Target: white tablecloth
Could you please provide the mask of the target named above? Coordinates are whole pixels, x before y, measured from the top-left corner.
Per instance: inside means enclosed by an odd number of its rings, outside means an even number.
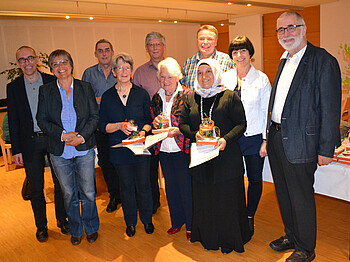
[[[337,163],[332,163],[326,166],[318,167],[315,173],[315,181],[314,188],[316,193],[340,199],[350,202],[350,165],[341,164]],[[269,164],[266,157],[265,161],[263,173],[263,180],[269,182],[273,182]]]

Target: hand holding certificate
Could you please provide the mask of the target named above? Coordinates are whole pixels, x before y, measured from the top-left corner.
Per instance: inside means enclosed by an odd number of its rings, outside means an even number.
[[[190,163],[189,168],[199,165],[208,161],[218,156],[219,154],[219,148],[215,148],[215,145],[199,145],[196,143],[192,143],[191,146],[191,159]]]

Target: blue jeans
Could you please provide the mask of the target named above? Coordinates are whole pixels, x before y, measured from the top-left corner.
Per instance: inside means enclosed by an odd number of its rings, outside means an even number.
[[[51,159],[54,170],[62,188],[65,206],[67,212],[71,235],[74,237],[79,237],[83,235],[83,225],[87,235],[97,232],[99,228],[99,220],[95,198],[95,185],[94,183],[95,179],[94,156],[95,158],[94,148],[90,149],[86,155],[77,157],[70,159],[65,159],[61,157],[50,154]],[[81,213],[80,210],[79,197],[81,201]]]

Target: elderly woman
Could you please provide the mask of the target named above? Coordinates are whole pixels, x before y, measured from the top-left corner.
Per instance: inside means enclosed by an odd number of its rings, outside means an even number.
[[[84,226],[88,242],[93,243],[98,238],[99,220],[95,199],[95,188],[94,184],[95,178],[94,160],[95,154],[94,150],[95,142],[94,133],[97,127],[98,121],[98,108],[91,85],[88,83],[72,78],[73,66],[73,61],[69,53],[64,50],[55,50],[50,54],[49,59],[50,69],[58,79],[40,87],[37,117],[38,124],[42,131],[48,135],[48,149],[53,168],[60,183],[63,192],[65,207],[67,212],[69,225],[71,232],[71,243],[77,246],[81,242]],[[80,207],[79,197],[81,201],[81,209]]]
[[[264,73],[254,68],[250,61],[254,53],[254,48],[250,40],[245,36],[238,36],[230,42],[229,50],[229,54],[235,65],[235,69],[232,69],[223,74],[223,84],[228,88],[235,91],[241,99],[244,107],[247,121],[247,129],[243,136],[239,139],[240,148],[244,158],[249,184],[247,192],[247,206],[248,218],[251,234],[254,235],[254,218],[262,192],[262,174],[264,162],[264,158],[267,154],[266,147],[266,131],[267,112],[271,88],[268,78]]]
[[[128,54],[120,53],[113,60],[112,70],[114,75],[117,79],[117,83],[103,94],[100,106],[100,115],[99,130],[109,134],[109,141],[111,146],[119,144],[130,135],[133,130],[128,121],[133,120],[138,127],[140,136],[145,136],[151,129],[151,122],[150,101],[148,93],[143,89],[135,85],[131,81],[131,77],[133,69],[133,60]],[[149,173],[150,157],[144,155],[136,156],[126,147],[111,148],[110,155],[110,160],[117,170],[119,175],[121,196],[124,219],[127,226],[126,230],[126,234],[130,237],[134,236],[137,222],[137,211],[139,210],[140,219],[144,225],[146,233],[152,234],[154,230],[152,222],[152,208],[153,204],[150,184]],[[135,194],[137,194],[138,206],[137,203]]]
[[[195,93],[191,93],[187,98],[182,111],[179,124],[180,131],[193,142],[204,139],[199,132],[199,126],[206,117],[210,118],[220,130],[221,135],[215,146],[220,152],[219,156],[189,170],[192,177],[193,203],[192,242],[199,241],[206,250],[218,250],[220,247],[223,254],[227,254],[233,251],[244,252],[244,244],[250,240],[248,221],[245,203],[244,184],[243,176],[244,172],[242,157],[240,151],[238,140],[246,129],[246,123],[243,106],[238,96],[232,90],[226,90],[221,84],[221,72],[219,63],[213,59],[202,59],[197,66],[197,74],[195,84]]]
[[[189,241],[191,236],[192,213],[191,180],[188,170],[189,162],[189,139],[184,138],[178,127],[178,123],[183,105],[185,99],[190,90],[181,85],[179,82],[182,77],[181,68],[175,59],[169,57],[158,63],[158,71],[157,75],[160,83],[161,88],[153,97],[151,104],[152,116],[154,119],[152,124],[154,128],[158,128],[166,116],[169,126],[168,137],[157,145],[156,152],[159,153],[160,162],[165,180],[166,190],[166,195],[168,203],[171,221],[171,228],[166,232],[169,234],[174,234],[180,231],[182,226],[186,223],[186,236]]]

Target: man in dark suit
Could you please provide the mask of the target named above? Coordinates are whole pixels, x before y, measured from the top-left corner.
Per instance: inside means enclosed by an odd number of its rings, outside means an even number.
[[[39,60],[33,48],[26,46],[21,46],[16,53],[17,66],[23,71],[23,76],[16,79],[7,85],[8,115],[10,134],[13,156],[15,163],[20,166],[24,166],[27,177],[31,186],[31,195],[30,199],[37,229],[36,236],[38,241],[42,242],[46,241],[48,237],[46,211],[46,203],[43,192],[44,182],[45,155],[47,155],[47,137],[38,126],[35,118],[37,111],[39,87],[44,84],[54,80],[54,76],[38,72],[37,67]],[[57,224],[63,234],[69,234],[70,232],[67,220],[67,215],[64,206],[63,197],[59,183],[52,169],[51,170],[54,183],[55,199],[55,207]]]
[[[267,149],[277,196],[285,229],[285,236],[271,242],[270,246],[273,250],[281,252],[290,249],[295,250],[286,261],[302,262],[315,260],[316,232],[316,211],[314,195],[314,174],[317,167],[331,163],[335,147],[340,145],[340,134],[341,78],[338,61],[325,50],[314,46],[306,41],[306,25],[303,19],[297,12],[285,12],[277,20],[277,34],[280,45],[286,50],[282,56],[276,77],[273,83],[268,112],[267,137]]]

